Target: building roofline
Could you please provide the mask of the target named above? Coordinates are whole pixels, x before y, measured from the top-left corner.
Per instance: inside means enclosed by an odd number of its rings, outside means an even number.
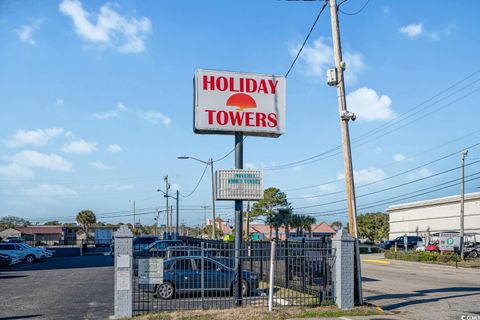
[[[386,211],[388,213],[404,209],[409,209],[423,207],[433,206],[452,203],[460,202],[460,195],[455,195],[433,199],[413,202],[401,204],[392,205],[387,208]],[[465,194],[465,201],[480,200],[480,192],[471,193]]]

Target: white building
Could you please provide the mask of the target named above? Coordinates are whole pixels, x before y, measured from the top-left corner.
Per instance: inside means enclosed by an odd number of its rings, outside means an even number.
[[[410,235],[418,235],[424,237],[428,237],[433,233],[445,231],[460,231],[460,195],[446,197],[423,201],[395,205],[388,207],[386,211],[389,215],[390,231],[389,238],[392,239],[405,234]],[[480,232],[480,192],[475,193],[465,194],[464,228],[466,232]]]

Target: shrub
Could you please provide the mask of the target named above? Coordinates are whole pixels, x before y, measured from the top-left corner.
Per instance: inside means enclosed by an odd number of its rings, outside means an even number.
[[[390,259],[403,260],[407,261],[428,262],[434,262],[445,263],[455,261],[455,255],[451,253],[445,253],[442,255],[436,252],[421,252],[411,251],[407,252],[403,251],[399,251],[395,252],[392,248],[391,250],[385,252],[385,258]]]

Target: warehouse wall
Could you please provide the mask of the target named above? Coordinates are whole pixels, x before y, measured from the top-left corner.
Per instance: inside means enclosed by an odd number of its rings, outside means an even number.
[[[407,204],[401,204],[389,207],[387,210],[390,218],[390,234],[389,238],[392,239],[405,234],[410,235],[414,235],[427,236],[431,233],[446,231],[460,231],[460,200],[459,196],[450,197],[430,200]],[[465,195],[465,232],[480,232],[480,193],[474,193]]]

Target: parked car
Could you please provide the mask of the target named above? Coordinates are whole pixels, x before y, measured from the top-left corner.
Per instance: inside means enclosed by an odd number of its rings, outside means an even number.
[[[19,243],[18,245],[28,250],[32,250],[37,251],[42,255],[42,258],[51,258],[53,255],[53,251],[48,250],[44,248],[38,247],[32,247],[29,245],[25,243]]]
[[[10,236],[6,238],[1,242],[10,243],[24,243],[24,240],[19,237],[15,236]]]
[[[133,251],[142,251],[146,249],[151,243],[158,241],[158,237],[156,236],[138,236],[140,237],[135,237],[133,240]]]
[[[12,265],[13,258],[9,255],[4,254],[0,254],[0,267]]]
[[[13,254],[19,256],[21,260],[30,263],[34,262],[41,259],[46,258],[46,252],[39,248],[33,248],[26,246],[21,246],[25,244],[13,243],[0,243],[0,253]]]
[[[158,240],[149,244],[142,250],[137,251],[137,254],[144,255],[160,256],[164,255],[165,250],[167,247],[176,246],[181,246],[185,244],[180,240]]]
[[[196,293],[201,292],[201,282],[202,258],[197,256],[190,257],[177,257],[164,260],[163,271],[163,283],[155,285],[147,285],[146,291],[155,292],[157,297],[161,299],[169,299],[174,298],[176,293]],[[235,273],[234,269],[228,267],[211,258],[203,258],[204,277],[204,287],[206,291],[222,293],[228,292],[233,293],[233,288],[235,277]],[[258,278],[257,274],[250,272],[242,271],[242,294],[245,296],[252,294],[258,287]]]
[[[404,236],[400,236],[393,240],[389,240],[384,242],[379,245],[382,249],[388,250],[393,247],[395,247],[395,243],[398,249],[404,249],[405,244],[404,240]],[[414,249],[416,248],[424,245],[423,239],[419,236],[407,236],[407,248],[410,249]]]

